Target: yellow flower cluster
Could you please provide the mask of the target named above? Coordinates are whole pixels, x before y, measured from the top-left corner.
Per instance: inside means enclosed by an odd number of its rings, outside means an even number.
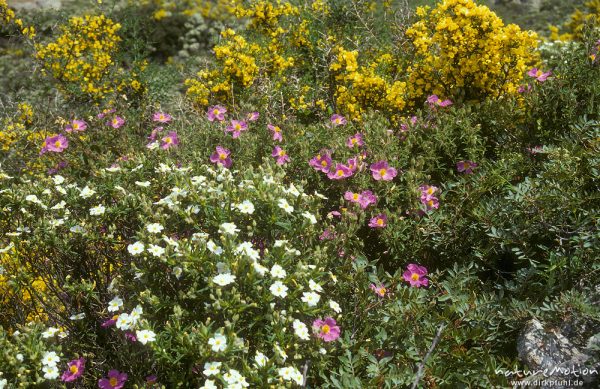
[[[570,16],[569,21],[564,24],[565,32],[566,33],[560,34],[560,28],[556,26],[550,26],[550,40],[560,40],[564,41],[579,40],[583,39],[586,26],[591,27],[600,27],[600,0],[591,0],[584,3],[584,10],[578,9]]]
[[[19,28],[20,32],[26,37],[30,39],[34,38],[36,34],[34,26],[25,26],[21,18],[17,18],[13,10],[9,9],[6,0],[0,0],[0,20],[6,25],[12,24]]]
[[[516,93],[519,83],[530,64],[536,62],[537,37],[535,33],[522,31],[517,25],[506,25],[489,8],[477,4],[472,0],[443,0],[433,9],[426,7],[419,7],[416,12],[420,19],[408,29],[406,34],[412,41],[415,52],[414,63],[407,69],[409,74],[409,96],[412,104],[422,102],[427,95],[436,94],[442,97],[458,97],[470,100]]]
[[[284,33],[286,31],[280,27],[280,18],[284,16],[299,15],[299,9],[288,2],[283,3],[279,0],[274,3],[271,1],[258,0],[260,1],[254,1],[249,7],[245,8],[241,6],[236,7],[235,13],[238,18],[249,18],[250,22],[250,27],[270,34],[273,38]]]
[[[365,66],[360,66],[358,62],[359,51],[348,51],[341,47],[337,47],[337,59],[330,65],[330,69],[335,74],[336,88],[335,97],[338,111],[347,114],[352,120],[360,120],[363,113],[370,109],[382,111],[391,119],[395,119],[406,106],[405,96],[406,92],[406,83],[401,81],[389,81],[377,71],[384,65],[388,65],[392,58],[390,54],[383,54],[376,60]]]
[[[44,296],[47,289],[47,285],[41,277],[27,278],[27,269],[22,267],[16,253],[14,247],[5,252],[0,254],[0,266],[3,270],[0,274],[0,304],[3,308],[2,315],[6,315],[7,318],[14,317],[19,317],[20,307],[24,307],[27,313],[26,322],[46,320],[46,316],[41,306],[36,304],[32,294],[39,296]],[[13,274],[20,274],[18,281]]]
[[[8,151],[16,142],[25,137],[26,133],[26,126],[32,124],[33,120],[33,110],[31,105],[23,102],[18,105],[17,113],[14,118],[9,118],[5,119],[0,130],[0,150],[4,151]]]
[[[102,98],[114,88],[105,78],[114,66],[114,55],[118,50],[121,39],[117,34],[121,26],[102,15],[96,16],[86,15],[82,17],[74,17],[70,19],[67,25],[61,27],[62,34],[53,42],[43,45],[36,45],[36,58],[40,60],[45,70],[50,72],[56,79],[62,82],[68,82],[77,84],[82,92],[96,98]]]

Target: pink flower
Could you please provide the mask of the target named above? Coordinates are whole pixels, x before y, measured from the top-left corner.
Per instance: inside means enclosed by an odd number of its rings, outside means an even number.
[[[106,328],[115,325],[119,315],[117,314],[118,315],[114,315],[110,318],[104,321],[101,325],[102,328]]]
[[[47,137],[43,143],[42,148],[39,155],[41,155],[49,151],[52,152],[57,152],[59,153],[63,151],[68,147],[69,143],[67,138],[63,134],[59,134],[53,136]]]
[[[156,140],[157,137],[159,132],[160,132],[165,128],[161,127],[155,127],[157,128],[153,129],[150,135],[149,137],[148,135],[148,140],[152,142]]]
[[[63,382],[73,382],[82,375],[85,369],[85,364],[86,360],[84,358],[81,358],[68,362],[68,368],[63,374],[61,378]]]
[[[527,147],[526,149],[529,153],[533,155],[543,152],[543,146],[541,145],[537,145],[532,147]]]
[[[247,130],[248,129],[248,125],[245,121],[235,120],[231,120],[231,124],[225,129],[226,132],[230,132],[234,133],[232,134],[234,139],[239,137],[241,133],[242,132]]]
[[[357,171],[359,167],[362,167],[362,163],[359,161],[359,157],[355,157],[347,160],[347,165],[350,169],[353,172]]]
[[[117,129],[123,126],[125,122],[126,121],[122,118],[118,116],[115,116],[112,120],[106,123],[109,126],[115,129]]]
[[[531,84],[527,84],[527,86],[526,87],[522,85],[520,86],[519,87],[517,90],[518,93],[523,93],[528,92],[532,90],[532,88]]]
[[[98,387],[101,389],[121,389],[124,385],[127,380],[128,376],[126,373],[122,373],[117,370],[112,369],[108,373],[108,378],[103,378],[98,381]]]
[[[430,196],[437,192],[439,188],[435,186],[423,185],[419,187],[419,189],[421,192],[422,196]]]
[[[347,200],[354,203],[359,203],[360,195],[359,193],[356,193],[348,191],[346,193],[345,191],[344,198]]]
[[[278,165],[282,165],[291,160],[290,159],[289,157],[286,153],[280,146],[276,146],[273,150],[272,152],[272,156],[276,158],[276,162]]]
[[[153,114],[152,119],[153,121],[163,123],[167,123],[171,121],[172,120],[172,116],[168,114],[161,112],[157,112]]]
[[[170,131],[166,136],[162,138],[162,143],[160,147],[165,150],[171,148],[171,147],[175,147],[179,145],[179,140],[176,132],[174,131]]]
[[[368,226],[372,228],[385,228],[387,225],[387,216],[384,214],[380,214],[370,219]]]
[[[405,133],[409,131],[410,127],[408,126],[413,125],[415,125],[416,124],[418,119],[417,116],[411,116],[409,120],[409,123],[402,123],[400,126],[400,132],[404,134]],[[403,135],[402,140],[406,137],[404,136]]]
[[[383,284],[381,284],[378,286],[372,283],[371,285],[370,283],[370,289],[374,291],[379,297],[385,297],[387,290]]]
[[[411,286],[416,287],[424,286],[428,286],[428,279],[424,277],[427,275],[427,270],[425,267],[414,264],[409,264],[406,271],[402,274],[405,281],[409,282]]]
[[[432,95],[427,98],[427,102],[431,108],[438,106],[442,107],[446,107],[452,105],[452,101],[448,99],[442,101],[437,95]]]
[[[347,124],[347,119],[341,115],[337,114],[335,114],[331,116],[330,120],[331,122],[335,127]]]
[[[472,161],[466,160],[468,161],[459,161],[456,166],[457,167],[457,171],[462,173],[463,171],[466,175],[472,173],[474,168],[475,168],[479,165],[478,164]]]
[[[281,129],[279,126],[275,126],[271,124],[268,124],[267,127],[272,133],[273,139],[274,140],[281,142],[283,140],[282,137]]]
[[[315,332],[316,332],[316,336],[322,339],[326,342],[334,341],[340,337],[340,329],[335,320],[335,319],[328,317],[323,320],[319,319],[314,320],[312,326]]]
[[[329,153],[325,151],[321,151],[318,155],[314,157],[309,161],[309,165],[315,169],[324,173],[328,173],[332,165],[332,161],[331,157]]]
[[[387,162],[382,160],[371,165],[370,168],[373,178],[378,181],[380,180],[391,181],[397,174],[397,170],[389,166]]]
[[[370,190],[366,190],[361,193],[359,197],[359,203],[362,209],[366,209],[369,205],[374,204],[377,202],[377,198]]]
[[[541,69],[535,68],[533,68],[526,74],[533,78],[535,78],[538,82],[542,82],[546,81],[548,77],[553,73],[550,71],[544,73]]]
[[[213,163],[219,164],[227,168],[231,167],[232,163],[232,161],[230,157],[229,156],[231,152],[227,149],[224,148],[220,146],[216,146],[216,152],[211,155],[209,160]]]
[[[357,133],[353,136],[348,138],[346,142],[347,147],[352,148],[354,148],[354,146],[363,146],[364,142],[362,134],[358,133]]]
[[[434,186],[424,185],[419,187],[421,195],[420,199],[422,204],[425,205],[427,211],[439,208],[439,200],[434,195],[438,188]]]
[[[259,112],[250,112],[252,113],[248,113],[246,117],[248,121],[254,121],[258,120],[259,116],[260,116]]]
[[[125,338],[129,341],[135,343],[137,340],[137,338],[134,332],[130,331],[126,331],[124,334]]]
[[[75,131],[76,132],[83,132],[87,128],[87,124],[86,122],[82,120],[74,119],[64,130],[68,133]]]
[[[226,108],[219,105],[215,105],[208,108],[207,112],[207,116],[208,120],[212,122],[216,120],[220,121],[224,121],[224,116],[227,111],[227,109]]]
[[[321,235],[320,234],[319,240],[333,240],[336,236],[336,234],[330,230],[329,229],[325,229]]]
[[[343,179],[352,176],[353,174],[352,170],[348,167],[342,164],[338,163],[335,167],[334,169],[329,170],[327,176],[329,179],[336,180]]]

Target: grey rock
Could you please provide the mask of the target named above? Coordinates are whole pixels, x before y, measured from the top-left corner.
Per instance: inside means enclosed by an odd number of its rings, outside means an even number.
[[[12,8],[19,10],[50,9],[48,8],[55,9],[60,9],[62,5],[62,0],[8,0],[8,5]]]

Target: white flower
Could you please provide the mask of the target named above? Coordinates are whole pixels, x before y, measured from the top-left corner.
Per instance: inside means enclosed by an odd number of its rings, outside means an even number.
[[[237,370],[231,369],[223,375],[223,379],[225,380],[228,385],[227,388],[230,389],[235,389],[247,387],[250,385],[246,381],[245,377],[243,377]]]
[[[86,231],[84,227],[80,225],[75,225],[70,228],[70,232],[84,234]]]
[[[254,249],[251,242],[244,242],[240,244],[236,247],[235,253],[238,254],[244,254],[250,258],[250,259],[255,260],[255,261],[260,259],[260,255],[258,251]]]
[[[96,192],[92,189],[87,186],[86,187],[82,189],[79,196],[85,199],[89,198],[95,194]]]
[[[137,305],[132,311],[129,316],[132,322],[132,324],[136,324],[141,317],[141,316],[143,313],[143,309],[141,305]]]
[[[215,375],[220,374],[220,368],[222,364],[221,362],[208,362],[204,364],[204,369],[203,373],[207,376]]]
[[[312,292],[304,292],[302,297],[301,300],[306,303],[309,307],[313,307],[316,306],[320,299],[320,295],[318,293]]]
[[[149,187],[151,183],[149,181],[145,181],[141,182],[140,181],[136,181],[135,183],[137,186],[144,187]]]
[[[274,184],[275,182],[272,176],[268,175],[267,175],[263,177],[263,182],[268,185]]]
[[[274,244],[274,247],[282,247],[289,242],[287,241],[289,240],[276,240]]]
[[[23,354],[19,353],[17,354],[15,355],[17,356],[15,356],[18,361],[21,362],[25,359],[24,358]]]
[[[136,336],[137,340],[143,344],[147,344],[146,343],[155,341],[156,337],[156,335],[153,331],[149,330],[137,330],[136,332]]]
[[[212,240],[209,240],[206,245],[208,250],[214,254],[217,255],[219,255],[223,253],[223,249],[219,246],[215,244]]]
[[[151,244],[150,244],[148,249],[146,250],[149,252],[154,256],[157,257],[159,257],[165,253],[165,249],[157,245]]]
[[[255,209],[254,205],[248,200],[244,200],[241,204],[237,204],[236,207],[241,213],[248,214],[253,214]]]
[[[200,389],[217,389],[219,388],[215,385],[213,380],[206,380],[204,385],[199,388]]]
[[[160,233],[164,228],[161,224],[157,223],[153,223],[146,226],[147,231],[151,233]]]
[[[287,213],[290,214],[294,211],[294,207],[289,204],[286,199],[279,199],[278,202],[278,206],[282,209]]]
[[[49,327],[47,330],[42,333],[42,337],[45,338],[50,338],[57,334],[59,331],[59,329],[54,327]]]
[[[287,294],[288,287],[284,285],[281,281],[276,281],[270,286],[270,290],[273,295],[277,297],[286,298]]]
[[[285,277],[287,273],[286,272],[280,265],[276,264],[274,265],[273,265],[270,271],[271,275],[275,278],[279,278],[281,279],[285,278]]]
[[[253,264],[254,269],[258,274],[262,276],[268,272],[268,268],[265,267],[259,263],[255,261]]]
[[[114,165],[104,169],[105,171],[110,172],[116,172],[121,170],[121,169],[118,165]]]
[[[4,389],[7,384],[8,384],[7,379],[0,379],[0,389]]]
[[[56,366],[56,365],[60,360],[60,359],[56,353],[57,352],[52,351],[48,351],[43,355],[42,360],[42,364],[46,366]]]
[[[325,200],[329,199],[327,197],[321,194],[316,191],[315,190],[314,195],[317,197]]]
[[[132,319],[129,314],[125,313],[121,313],[123,314],[120,314],[116,322],[115,326],[119,329],[123,330],[127,330],[131,328],[132,324]]]
[[[118,297],[114,297],[109,303],[107,310],[110,312],[115,312],[119,310],[123,305],[123,301],[120,297],[116,296]]]
[[[56,175],[52,177],[52,179],[55,185],[62,185],[60,184],[64,183],[65,179],[63,176],[59,175]]]
[[[131,244],[128,245],[128,252],[132,255],[137,255],[143,252],[145,248],[144,244],[143,243],[138,241],[138,242]]]
[[[303,385],[303,376],[298,369],[297,369],[293,367],[283,367],[285,368],[280,368],[278,371],[279,376],[283,378],[286,381],[294,381],[299,385]]]
[[[52,207],[51,209],[56,210],[64,209],[66,204],[67,203],[63,200]]]
[[[311,278],[309,281],[309,287],[312,291],[319,292],[323,292],[323,290],[321,286],[313,280]]]
[[[41,204],[41,202],[36,195],[27,195],[25,198],[26,201],[33,202],[31,203]]]
[[[94,207],[89,210],[90,215],[94,216],[103,215],[105,212],[105,208],[103,205],[99,205],[95,207]]]
[[[230,235],[235,235],[240,231],[234,223],[222,223],[219,229],[219,232]]]
[[[213,277],[212,281],[218,285],[223,286],[225,286],[229,284],[234,282],[236,278],[236,276],[229,273],[223,273],[225,274],[220,274],[214,277]]]
[[[308,328],[304,323],[296,319],[295,319],[293,323],[293,326],[295,333],[300,339],[305,340],[310,340],[310,336]]]
[[[261,352],[257,351],[254,360],[255,358],[256,365],[259,367],[264,367],[268,361],[268,358]]]
[[[181,267],[177,266],[173,268],[173,273],[177,279],[180,279],[182,275],[183,271],[183,269]]]
[[[284,189],[284,192],[293,195],[294,197],[298,197],[301,193],[294,185],[295,184],[290,184],[290,185],[289,189]]]
[[[341,308],[338,303],[332,300],[330,300],[329,303],[329,307],[337,313],[341,313]]]
[[[85,313],[81,313],[73,315],[70,316],[70,320],[83,320],[81,319],[85,318]]]
[[[59,371],[56,365],[45,365],[42,369],[42,370],[45,374],[44,373],[44,378],[51,380],[58,378],[59,374]]]
[[[316,216],[311,213],[307,211],[306,211],[302,213],[303,216],[309,220],[311,224],[316,224],[317,222]]]
[[[281,348],[278,343],[274,343],[274,348],[276,352],[280,357],[284,362],[288,357],[286,352],[282,349]]]
[[[224,351],[227,347],[227,338],[221,334],[215,334],[215,336],[214,337],[209,339],[208,343],[211,347],[211,351],[217,352]]]
[[[193,184],[198,186],[206,182],[207,178],[204,176],[195,176],[191,178],[192,185]]]

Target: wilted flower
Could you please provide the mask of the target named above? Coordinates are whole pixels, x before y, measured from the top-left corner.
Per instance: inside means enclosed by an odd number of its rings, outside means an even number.
[[[260,116],[259,112],[249,112],[246,117],[248,121],[257,121]]]
[[[282,165],[289,161],[291,159],[290,158],[284,150],[279,146],[275,146],[272,152],[272,157],[276,158],[276,162],[278,165]]]
[[[373,164],[371,164],[370,168],[372,175],[375,180],[383,180],[388,181],[392,180],[397,174],[397,170],[394,168],[389,166],[387,162],[382,160]]]
[[[424,277],[427,275],[427,270],[425,267],[414,264],[409,264],[406,271],[402,274],[405,281],[409,282],[411,286],[417,287],[424,286],[428,286],[428,279]]]
[[[224,148],[220,146],[216,146],[216,152],[211,155],[210,160],[213,163],[219,164],[227,168],[231,167],[232,163],[232,161],[230,157],[229,156],[231,152],[227,149]]]
[[[321,338],[326,342],[330,342],[335,340],[339,338],[340,334],[340,328],[332,317],[328,317],[323,320],[319,319],[315,319],[312,325],[316,333],[317,337]]]
[[[216,120],[220,121],[224,121],[224,116],[227,111],[227,109],[226,108],[219,105],[215,105],[217,106],[212,106],[208,108],[207,112],[207,116],[208,120],[212,122]]]

